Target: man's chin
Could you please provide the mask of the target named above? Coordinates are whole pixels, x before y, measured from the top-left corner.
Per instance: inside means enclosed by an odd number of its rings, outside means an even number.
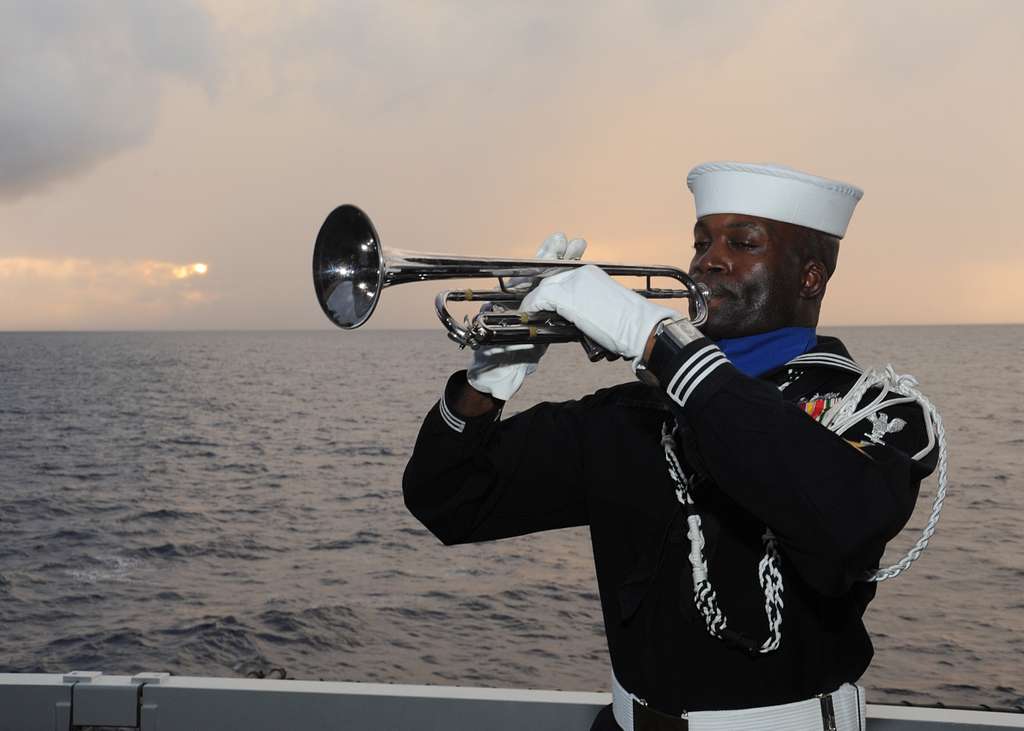
[[[713,340],[741,337],[748,334],[749,327],[745,328],[743,322],[738,322],[736,318],[730,317],[728,311],[724,312],[713,304],[709,308],[709,316],[707,322],[699,329],[705,336]]]
[[[731,337],[733,337],[727,329],[723,329],[709,322],[700,328],[701,332],[707,337],[715,341]]]

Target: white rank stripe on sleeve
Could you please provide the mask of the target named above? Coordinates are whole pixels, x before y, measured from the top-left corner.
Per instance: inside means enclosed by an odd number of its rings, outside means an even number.
[[[438,403],[441,417],[449,427],[457,433],[461,433],[464,431],[466,424],[465,420],[457,417],[447,404],[444,393]]]
[[[670,381],[666,390],[668,395],[681,406],[685,407],[687,401],[700,383],[710,375],[713,371],[729,362],[724,354],[716,345],[710,344],[699,350],[688,358],[676,372]]]
[[[854,361],[841,355],[823,352],[813,352],[798,356],[789,361],[786,365],[821,365],[848,370],[859,374],[863,373],[863,369]]]

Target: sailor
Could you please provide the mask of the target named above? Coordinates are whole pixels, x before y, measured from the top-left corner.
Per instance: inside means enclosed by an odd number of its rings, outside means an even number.
[[[453,374],[423,423],[403,481],[408,508],[445,544],[483,541],[569,526],[589,525],[612,669],[613,704],[596,718],[592,729],[864,729],[864,695],[857,683],[874,652],[862,618],[876,586],[863,580],[879,563],[886,543],[904,527],[914,507],[920,482],[936,465],[935,441],[927,414],[911,399],[871,400],[875,407],[863,409],[856,392],[863,371],[839,340],[816,333],[820,306],[836,264],[838,248],[862,191],[851,185],[775,165],[722,162],[696,166],[687,177],[697,213],[690,276],[710,287],[709,317],[701,332],[686,318],[628,290],[596,267],[580,267],[547,277],[522,300],[525,311],[555,311],[604,348],[631,360],[638,379],[573,401],[541,404],[503,420],[500,412],[544,353],[540,345],[477,349],[469,369]],[[556,239],[543,250],[547,256],[576,256],[584,245]]]

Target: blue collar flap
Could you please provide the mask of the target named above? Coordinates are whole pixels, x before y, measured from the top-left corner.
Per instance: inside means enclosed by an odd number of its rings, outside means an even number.
[[[816,330],[812,328],[800,327],[787,327],[771,331],[748,336],[718,340],[716,344],[725,354],[735,367],[748,376],[757,377],[770,371],[805,353],[815,346],[817,341]]]

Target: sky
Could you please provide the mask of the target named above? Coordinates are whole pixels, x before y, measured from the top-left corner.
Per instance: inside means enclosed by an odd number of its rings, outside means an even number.
[[[1024,148],[1019,130],[1024,114],[1024,3],[1013,0],[925,1],[552,2],[156,0],[90,1],[0,0],[0,330],[331,328],[312,295],[310,259],[318,226],[336,205],[353,202],[368,212],[387,247],[483,256],[530,257],[546,235],[559,230],[589,240],[588,259],[686,266],[691,255],[694,206],[684,181],[689,168],[711,159],[779,163],[855,184],[866,191],[849,227],[822,312],[821,325],[1024,322],[1024,253],[1017,221],[1024,182]],[[432,327],[435,282],[386,289],[368,328]]]

